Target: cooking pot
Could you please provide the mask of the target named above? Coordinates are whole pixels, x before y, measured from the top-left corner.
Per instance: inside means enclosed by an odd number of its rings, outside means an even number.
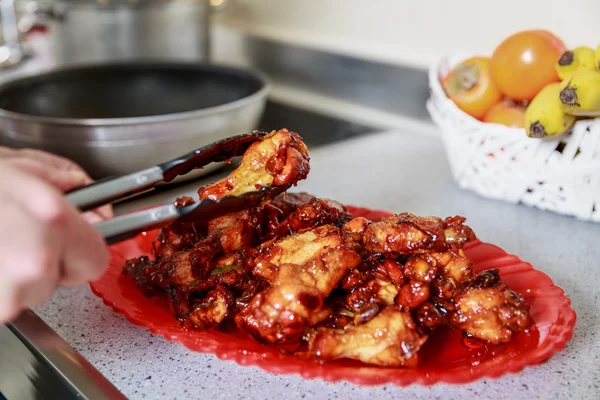
[[[0,85],[0,136],[3,144],[12,147],[29,147],[45,150],[71,159],[80,164],[95,178],[128,173],[160,163],[222,138],[252,131],[257,127],[265,106],[269,86],[263,74],[256,71],[196,63],[170,62],[125,62],[100,65],[62,67],[36,76],[22,78]]]
[[[216,7],[208,0],[39,0],[33,2],[35,10],[34,14],[48,27],[48,39],[57,65],[62,65],[133,60],[163,60],[204,61],[208,60],[210,51],[210,15]]]

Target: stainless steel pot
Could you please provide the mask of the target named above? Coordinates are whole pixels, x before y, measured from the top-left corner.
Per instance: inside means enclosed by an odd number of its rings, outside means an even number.
[[[210,51],[210,16],[213,9],[209,0],[55,0],[50,3],[39,3],[38,13],[46,14],[49,37],[55,59],[56,65],[63,65],[130,60],[183,60],[204,61],[208,60]]]
[[[80,164],[95,178],[132,172],[174,158],[191,150],[222,138],[255,130],[265,107],[268,84],[262,73],[238,69],[192,63],[146,63],[138,62],[63,68],[36,76],[18,79],[0,86],[0,131],[3,144],[12,147],[30,147],[49,151],[69,158]]]

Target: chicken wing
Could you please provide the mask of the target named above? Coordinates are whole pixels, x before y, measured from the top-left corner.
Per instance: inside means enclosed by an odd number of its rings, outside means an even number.
[[[380,308],[393,304],[401,287],[405,281],[404,274],[400,264],[394,260],[390,259],[379,260],[379,258],[364,260],[362,264],[348,273],[341,282],[341,287],[346,291],[345,302],[347,309],[354,313],[354,324],[364,323],[369,320],[378,313]]]
[[[234,304],[233,294],[223,285],[217,285],[215,289],[209,291],[206,297],[197,302],[186,320],[186,324],[194,328],[204,330],[212,328],[220,324],[227,318],[231,311]]]
[[[287,193],[279,196],[265,204],[265,221],[263,228],[262,237],[263,241],[267,241],[273,238],[279,238],[291,235],[295,233],[325,225],[332,225],[340,227],[352,218],[344,206],[334,201],[326,199],[320,199],[304,193],[294,194]]]
[[[319,322],[328,317],[329,313],[325,306],[324,300],[337,285],[340,279],[351,269],[360,263],[361,259],[359,255],[347,249],[342,245],[335,247],[325,247],[319,251],[303,265],[297,264],[281,264],[270,287],[255,295],[247,307],[236,316],[236,321],[240,327],[246,329],[258,339],[271,343],[279,343],[295,341],[300,338],[306,328]]]
[[[474,266],[471,260],[466,257],[462,249],[455,249],[440,253],[436,252],[422,253],[411,257],[404,263],[404,274],[410,283],[402,287],[399,295],[396,299],[396,303],[416,310],[416,319],[421,329],[430,330],[442,325],[447,324],[446,315],[455,309],[453,301],[459,290],[462,286],[471,282],[475,275]]]
[[[284,264],[294,264],[303,265],[322,251],[327,248],[336,248],[342,244],[338,228],[330,225],[319,227],[310,231],[288,237],[274,243],[259,250],[260,254],[254,261],[254,274],[260,276],[269,281],[274,280],[280,266]]]
[[[200,188],[198,192],[201,200],[206,199],[217,200],[225,196],[238,196],[265,187],[274,189],[275,195],[284,191],[306,177],[310,171],[308,150],[299,135],[286,129],[273,132],[253,143],[244,154],[238,167],[225,178],[214,183]]]
[[[529,307],[521,295],[511,290],[501,281],[497,270],[489,270],[481,273],[470,283],[465,286],[454,299],[456,310],[450,314],[450,323],[457,328],[461,329],[469,335],[478,339],[494,344],[506,343],[512,339],[514,335],[529,328],[532,322],[529,312]]]
[[[131,259],[126,261],[122,271],[123,274],[131,277],[138,290],[148,297],[152,297],[157,295],[163,291],[151,282],[153,274],[158,270],[159,266],[157,262],[150,260],[148,256],[142,256],[137,258]]]
[[[210,220],[207,225],[207,238],[198,242],[200,243],[216,241],[219,245],[220,251],[225,254],[255,246],[261,243],[261,227],[263,220],[263,208],[253,208],[251,209],[225,215],[221,217]]]
[[[157,261],[173,254],[178,251],[186,250],[190,249],[197,240],[205,234],[204,225],[191,223],[176,223],[169,226],[161,228],[153,242],[153,252]],[[177,198],[173,204],[177,207],[182,207],[188,205],[193,204],[194,200],[190,197],[186,196],[182,196]]]
[[[418,254],[409,258],[404,265],[404,275],[410,280],[427,284],[431,286],[433,296],[440,299],[449,300],[453,299],[456,294],[456,290],[462,285],[471,281],[475,275],[473,262],[465,256],[463,251],[460,249],[456,251],[447,251],[442,253],[434,252]]]
[[[463,245],[474,238],[473,230],[462,224],[461,220],[452,220],[446,224],[438,217],[421,217],[405,213],[388,217],[376,222],[371,222],[363,218],[358,218],[347,223],[342,229],[342,233],[348,246],[353,249],[361,249],[367,253],[378,253],[391,256],[398,255],[405,255],[429,251],[443,252],[453,245]]]
[[[349,325],[343,330],[327,328],[318,328],[307,334],[308,350],[307,355],[321,362],[343,358],[358,360],[368,364],[389,367],[397,367],[402,366],[415,367],[418,362],[418,351],[427,339],[427,336],[419,334],[410,313],[402,311],[393,305],[385,308],[376,316],[368,322],[359,326]]]

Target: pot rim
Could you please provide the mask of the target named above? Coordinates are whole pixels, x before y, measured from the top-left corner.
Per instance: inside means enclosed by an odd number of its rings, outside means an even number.
[[[227,72],[246,76],[257,80],[260,85],[260,89],[250,95],[221,105],[190,111],[149,116],[137,117],[97,118],[60,118],[39,116],[6,110],[0,106],[0,120],[7,119],[29,123],[35,123],[47,125],[82,127],[91,127],[136,125],[162,123],[174,121],[180,121],[211,116],[220,113],[228,112],[245,106],[255,102],[267,96],[271,89],[271,84],[265,73],[253,68],[242,68],[224,65],[181,61],[162,61],[151,60],[147,61],[128,61],[104,63],[89,63],[72,66],[65,66],[51,69],[40,74],[18,78],[0,84],[0,96],[5,89],[31,81],[43,80],[47,76],[74,71],[100,69],[110,67],[128,67],[168,66],[193,67],[206,70]]]

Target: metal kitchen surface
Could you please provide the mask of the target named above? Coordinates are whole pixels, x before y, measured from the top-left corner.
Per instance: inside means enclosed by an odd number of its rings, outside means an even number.
[[[0,329],[0,400],[59,399],[72,399],[123,398],[116,388],[61,338],[33,312],[29,311],[19,317],[14,323]],[[259,130],[271,130],[285,127],[300,132],[307,145],[312,149],[338,141],[376,132],[374,128],[348,122],[305,110],[270,101],[259,125]],[[185,190],[189,186],[194,192],[204,179],[214,180],[227,173],[231,167],[227,167],[220,171],[187,184],[168,185],[148,194],[148,202],[159,202]],[[127,202],[116,207],[117,214],[129,211]],[[136,208],[141,203],[136,202]]]
[[[99,399],[103,398],[118,399],[125,398],[120,392],[77,352],[73,349],[34,313],[27,310],[11,324],[0,328],[0,400],[59,399]]]

